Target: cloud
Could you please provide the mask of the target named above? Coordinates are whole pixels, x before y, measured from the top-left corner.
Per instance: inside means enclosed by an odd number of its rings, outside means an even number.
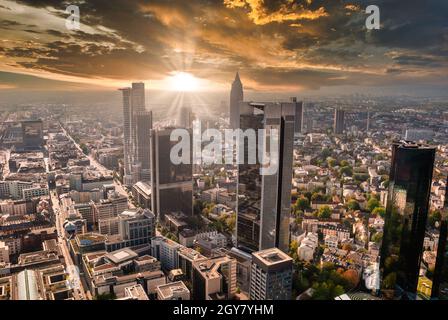
[[[147,0],[69,1],[79,4],[81,11],[81,30],[73,31],[65,29],[65,2],[48,0],[26,0],[18,1],[0,0],[0,24],[3,40],[1,50],[0,70],[14,70],[53,78],[72,77],[93,83],[114,85],[117,81],[148,80],[162,79],[174,71],[189,71],[198,77],[209,79],[217,85],[227,87],[236,70],[240,70],[245,85],[254,89],[273,90],[287,90],[349,84],[383,85],[391,80],[404,83],[416,77],[423,81],[445,81],[442,75],[448,72],[448,37],[447,2],[443,0],[429,0],[423,4],[405,0],[388,1],[380,0],[375,2],[380,8],[382,26],[380,30],[366,30],[364,8],[372,1],[316,0],[198,0],[194,1],[174,0]]]

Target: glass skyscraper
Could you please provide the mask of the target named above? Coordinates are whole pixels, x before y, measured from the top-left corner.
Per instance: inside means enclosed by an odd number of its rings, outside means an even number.
[[[429,201],[435,154],[435,148],[405,142],[393,143],[390,176],[390,180],[380,261],[380,270],[382,278],[381,291],[383,297],[391,299],[416,299],[416,294],[423,248],[423,244],[428,214]]]
[[[256,134],[256,142],[250,142],[248,138],[240,139],[240,143],[244,142],[244,153],[238,157],[243,157],[238,166],[238,194],[237,217],[237,247],[243,251],[250,252],[276,247],[286,252],[289,246],[289,220],[291,200],[291,190],[293,154],[293,145],[296,107],[294,103],[241,103],[240,108],[240,124],[241,134],[245,134],[246,130],[253,129],[257,133],[261,131],[263,135]],[[260,160],[262,154],[271,158],[270,166],[274,163],[278,165],[275,171],[262,174],[261,170],[264,166]],[[272,143],[271,135],[275,132],[279,132],[273,139],[278,139],[277,143]],[[249,163],[249,158],[255,156],[259,157],[255,163]]]

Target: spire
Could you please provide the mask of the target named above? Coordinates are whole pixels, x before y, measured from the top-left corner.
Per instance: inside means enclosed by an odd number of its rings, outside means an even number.
[[[234,82],[238,82],[241,83],[241,81],[239,75],[239,71],[237,71],[236,74]]]

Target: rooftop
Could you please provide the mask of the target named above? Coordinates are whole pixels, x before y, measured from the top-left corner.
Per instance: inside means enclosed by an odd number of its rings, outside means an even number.
[[[279,249],[277,248],[272,248],[252,253],[252,254],[265,264],[269,266],[272,265],[287,261],[292,261],[292,258],[290,257]]]

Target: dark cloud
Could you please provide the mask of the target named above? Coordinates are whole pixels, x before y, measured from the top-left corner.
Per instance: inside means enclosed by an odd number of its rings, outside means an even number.
[[[171,71],[186,70],[198,76],[221,82],[229,82],[236,69],[240,69],[244,79],[253,86],[294,87],[317,89],[322,86],[337,86],[343,84],[358,84],[381,85],[391,80],[406,81],[417,73],[426,74],[440,68],[440,74],[447,70],[448,44],[448,0],[419,1],[415,0],[359,0],[355,1],[333,0],[263,0],[199,0],[195,1],[175,0],[102,0],[80,1],[22,0],[18,3],[44,9],[52,7],[60,10],[51,14],[65,17],[64,10],[67,3],[80,5],[82,25],[92,28],[95,32],[85,30],[73,31],[51,29],[41,30],[37,26],[27,27],[10,20],[0,21],[0,28],[24,30],[28,33],[41,33],[45,36],[40,43],[21,47],[17,44],[2,51],[5,56],[16,59],[16,65],[29,70],[40,70],[54,73],[88,78],[131,79],[161,79]],[[381,29],[368,31],[365,27],[365,8],[372,4],[379,5],[381,14]]]

